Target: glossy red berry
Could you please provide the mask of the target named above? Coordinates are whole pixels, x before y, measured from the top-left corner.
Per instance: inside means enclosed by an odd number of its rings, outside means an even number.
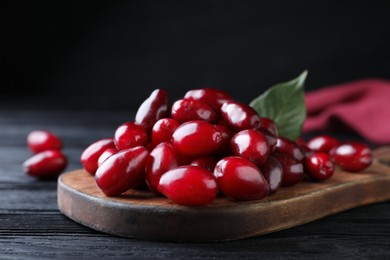
[[[143,182],[142,181],[145,177],[145,166],[148,155],[148,151],[142,146],[139,146],[121,151],[111,156],[103,162],[96,172],[95,177],[96,182],[105,195],[110,196],[117,196],[136,185]]]
[[[279,136],[277,139],[277,142],[276,147],[274,151],[274,153],[282,153],[287,155],[301,162],[304,160],[305,156],[305,155],[301,149],[300,149],[299,145],[292,141],[284,137]]]
[[[321,152],[316,152],[309,156],[305,161],[305,173],[310,177],[315,180],[319,181],[323,181],[328,179],[333,176],[333,175],[335,171],[335,165],[329,154]]]
[[[160,119],[168,116],[168,96],[166,91],[162,89],[155,89],[151,94],[141,105],[138,109],[135,118],[136,123],[143,126],[148,133],[151,130],[154,124]]]
[[[30,150],[34,153],[38,153],[47,150],[60,150],[62,147],[62,143],[60,139],[55,135],[51,132],[44,130],[37,130],[30,133],[27,138],[27,144]]]
[[[170,142],[173,133],[177,128],[180,124],[175,120],[171,118],[165,118],[158,120],[154,125],[151,134],[151,139],[152,143],[156,146],[160,143],[165,142]]]
[[[213,172],[216,164],[219,161],[213,156],[207,156],[205,157],[199,157],[193,160],[191,160],[193,161],[189,164],[195,166],[199,166],[211,172]]]
[[[256,129],[264,129],[266,130],[276,137],[279,135],[278,130],[278,128],[276,124],[272,119],[265,117],[261,117],[259,121],[256,126]]]
[[[268,142],[270,149],[270,153],[273,153],[275,151],[277,143],[277,137],[273,135],[273,134],[266,130],[261,128],[256,129],[256,130],[263,134],[266,138]]]
[[[326,135],[322,135],[313,138],[308,141],[306,145],[308,148],[316,152],[330,153],[329,152],[329,151],[336,147],[340,145],[340,142],[336,139],[330,136]]]
[[[226,155],[231,154],[230,146],[231,138],[233,134],[231,130],[228,127],[228,126],[221,124],[217,124],[215,125],[214,125],[217,130],[220,131],[221,135],[221,144],[217,151],[216,150],[215,154],[222,157]]]
[[[197,120],[201,120],[206,121],[211,123],[216,122],[218,118],[216,113],[210,106],[203,102],[199,100],[187,99],[180,99],[175,102],[172,106],[171,113],[172,118],[176,120],[177,122],[182,123],[189,121]]]
[[[46,150],[36,154],[24,162],[22,166],[24,172],[31,176],[42,178],[49,178],[56,177],[66,168],[67,164],[67,160],[65,156],[61,152],[57,150]]]
[[[277,192],[281,186],[282,182],[283,174],[283,169],[281,164],[277,159],[272,156],[269,156],[266,162],[264,163],[260,166],[260,170],[267,182],[269,186],[269,194],[272,194]]]
[[[116,129],[114,137],[116,147],[118,150],[122,150],[138,146],[143,146],[147,145],[148,141],[148,135],[144,127],[133,122],[125,122]]]
[[[361,171],[368,167],[372,164],[373,160],[373,156],[372,152],[370,148],[364,144],[357,142],[349,142],[340,145],[333,149],[332,149],[330,153],[334,160],[336,164],[346,171],[355,172]]]
[[[303,153],[305,157],[306,158],[307,158],[313,154],[316,152],[312,150],[308,147],[307,146],[306,144],[299,144],[297,143],[300,149]]]
[[[178,167],[178,160],[175,152],[171,144],[164,142],[156,146],[150,153],[147,160],[145,169],[146,169],[145,175],[147,184],[150,190],[155,194],[159,194],[157,187],[160,179],[162,175],[169,170]]]
[[[201,101],[209,105],[214,111],[219,112],[222,105],[228,101],[230,101],[234,99],[227,93],[221,90],[212,88],[203,88],[201,89],[196,89],[188,91],[185,95],[185,98],[188,98]]]
[[[211,124],[205,121],[189,121],[179,126],[173,134],[171,142],[177,152],[181,155],[192,158],[209,155],[216,151],[220,147],[222,140],[221,132]]]
[[[270,151],[270,149],[267,138],[261,132],[251,129],[247,129],[249,130],[244,130],[239,132],[232,137],[231,142],[231,149],[234,155],[236,155],[246,159],[254,163],[258,166],[262,164],[266,161]]]
[[[248,129],[252,129],[256,127],[260,120],[260,118],[256,111],[253,108],[246,104],[234,101],[228,101],[222,105],[221,109],[221,113],[223,118],[230,128],[235,131],[239,131]]]
[[[285,154],[274,154],[273,156],[281,163],[283,171],[282,184],[282,186],[286,187],[288,186],[292,186],[298,183],[303,180],[304,176],[304,171],[302,163],[295,159]]]
[[[93,175],[94,175],[98,167],[98,162],[99,158],[104,151],[110,148],[116,149],[115,148],[115,144],[113,139],[109,138],[105,138],[97,141],[88,146],[83,152],[80,159],[83,166],[86,171]]]
[[[217,180],[218,188],[227,196],[236,200],[251,200],[264,198],[269,192],[269,187],[267,182],[255,164],[250,161],[240,157],[230,156],[232,157],[227,157],[219,161],[215,167],[214,174]]]
[[[106,159],[112,155],[116,154],[119,151],[115,148],[109,148],[107,149],[99,156],[97,164],[99,168],[100,166]]]
[[[177,204],[189,206],[200,206],[209,204],[215,199],[217,192],[217,185],[214,176],[210,172],[203,168],[198,166],[183,166],[170,170],[162,175],[157,189],[168,198]]]

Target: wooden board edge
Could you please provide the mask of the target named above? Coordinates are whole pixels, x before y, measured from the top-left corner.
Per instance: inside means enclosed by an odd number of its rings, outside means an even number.
[[[268,203],[246,204],[236,207],[229,208],[225,207],[219,209],[207,208],[188,212],[177,207],[171,210],[161,207],[146,207],[123,205],[113,202],[108,203],[98,198],[92,198],[66,185],[59,178],[58,191],[58,206],[61,212],[71,219],[81,224],[102,232],[120,236],[150,240],[184,242],[208,242],[234,240],[262,235],[308,223],[324,217],[357,207],[390,199],[388,188],[390,184],[390,179],[388,175],[384,175],[379,179],[368,179],[363,182],[342,185],[330,191],[326,189],[311,193],[301,197],[285,201],[276,201]],[[298,208],[305,208],[310,209],[310,214],[299,211]]]

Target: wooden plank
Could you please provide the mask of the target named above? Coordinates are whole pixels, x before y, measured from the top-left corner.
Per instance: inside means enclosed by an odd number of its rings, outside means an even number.
[[[95,234],[81,234],[67,235],[61,234],[33,235],[27,236],[22,234],[0,236],[0,256],[4,259],[51,259],[55,258],[68,259],[88,259],[117,257],[127,259],[131,258],[142,259],[156,258],[183,259],[193,258],[220,259],[256,259],[263,258],[268,259],[272,258],[283,259],[313,259],[314,255],[321,259],[328,259],[334,257],[342,259],[371,259],[376,257],[385,260],[389,253],[389,244],[384,240],[380,241],[377,236],[370,236],[358,235],[346,237],[334,235],[311,235],[277,236],[270,234],[261,239],[251,239],[219,243],[164,243],[123,238],[94,233]]]
[[[132,120],[132,113],[124,111],[81,111],[37,110],[33,107],[28,107],[23,111],[18,104],[12,111],[6,105],[0,112],[0,259],[69,259],[122,258],[201,258],[248,259],[271,258],[280,259],[347,258],[351,259],[362,258],[371,258],[386,259],[390,254],[390,203],[386,202],[361,207],[324,218],[307,224],[254,238],[227,242],[211,243],[164,243],[117,237],[98,232],[78,224],[61,214],[57,208],[56,183],[40,181],[25,175],[20,169],[20,164],[30,154],[25,145],[25,139],[29,131],[37,128],[50,127],[59,132],[66,142],[65,149],[70,159],[69,171],[80,168],[79,157],[83,149],[89,142],[109,133],[116,124],[126,120]],[[355,139],[359,137],[347,135],[347,139]]]

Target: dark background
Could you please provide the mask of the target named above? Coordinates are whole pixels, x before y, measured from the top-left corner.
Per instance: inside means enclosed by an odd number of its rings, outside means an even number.
[[[41,105],[48,103],[71,107],[88,108],[121,108],[134,109],[156,88],[166,88],[173,99],[180,97],[189,89],[208,86],[224,89],[241,101],[248,102],[273,84],[293,78],[306,69],[310,70],[306,87],[307,91],[324,86],[367,77],[390,78],[390,1],[235,1],[210,0],[206,1],[1,1],[1,97],[2,102],[34,102]]]

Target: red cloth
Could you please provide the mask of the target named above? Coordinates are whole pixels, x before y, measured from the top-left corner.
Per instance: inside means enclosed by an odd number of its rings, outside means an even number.
[[[354,130],[363,137],[372,142],[380,144],[390,143],[390,81],[375,79],[368,79],[366,80],[361,80],[339,85],[332,86],[306,93],[305,98],[308,114],[304,126],[304,132],[315,131],[330,130],[332,123],[341,122],[346,126]]]

